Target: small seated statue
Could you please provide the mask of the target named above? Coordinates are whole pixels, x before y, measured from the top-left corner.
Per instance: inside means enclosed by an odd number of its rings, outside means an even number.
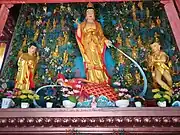
[[[150,46],[152,50],[152,51],[148,58],[149,66],[152,73],[152,76],[153,78],[156,82],[158,84],[164,89],[169,91],[172,92],[172,78],[170,72],[170,68],[168,66],[169,58],[167,54],[161,50],[160,49],[160,44],[156,42],[150,45]],[[166,81],[166,83],[162,78],[163,76]]]

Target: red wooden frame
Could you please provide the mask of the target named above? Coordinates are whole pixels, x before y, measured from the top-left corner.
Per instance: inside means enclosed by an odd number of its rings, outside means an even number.
[[[74,109],[59,108],[45,109],[47,108],[37,109],[0,109],[0,134],[6,135],[7,134],[25,134],[23,135],[32,134],[36,135],[39,134],[43,134],[56,135],[54,134],[70,135],[73,131],[77,131],[83,134],[90,134],[88,135],[97,134],[112,134],[118,131],[124,131],[125,134],[130,134],[134,135],[140,134],[153,135],[158,134],[180,135],[180,108],[165,108],[151,107],[135,108],[129,107],[127,108],[104,108],[102,109],[98,108],[94,109],[89,108],[85,109],[74,108]]]

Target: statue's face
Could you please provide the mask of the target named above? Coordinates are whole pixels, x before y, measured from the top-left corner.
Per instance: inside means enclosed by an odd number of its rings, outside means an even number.
[[[37,49],[37,47],[36,47],[32,45],[32,47],[31,45],[28,49],[28,53],[31,54],[35,54],[35,53]]]
[[[160,45],[157,43],[153,43],[151,46],[152,51],[155,52],[159,52],[160,50]]]
[[[95,20],[94,9],[87,9],[86,14],[86,19],[89,20]]]

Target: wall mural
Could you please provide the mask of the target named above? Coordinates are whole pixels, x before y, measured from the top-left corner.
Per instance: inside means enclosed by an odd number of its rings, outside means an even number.
[[[13,90],[14,100],[17,105],[23,101],[27,101],[32,104],[33,97],[29,99],[27,95],[30,93],[40,101],[33,101],[38,106],[45,107],[44,101],[49,101],[53,102],[53,107],[60,107],[65,104],[69,105],[68,107],[102,107],[112,107],[119,106],[119,99],[128,99],[127,107],[130,101],[142,101],[153,98],[159,101],[167,101],[167,105],[171,106],[174,101],[179,100],[179,83],[180,79],[179,72],[179,55],[166,14],[160,2],[112,2],[110,3],[79,3],[55,4],[28,4],[22,5],[17,23],[9,56],[5,64],[1,80],[3,91]],[[37,95],[28,90],[38,91]],[[76,104],[69,104],[70,101]]]

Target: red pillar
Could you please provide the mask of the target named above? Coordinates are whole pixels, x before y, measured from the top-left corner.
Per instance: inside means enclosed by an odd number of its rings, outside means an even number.
[[[164,4],[164,7],[169,21],[174,35],[176,42],[177,45],[179,50],[180,50],[180,19],[177,12],[174,4],[172,0],[161,0],[161,3]]]
[[[9,9],[7,8],[5,4],[2,4],[0,10],[0,36],[2,32],[4,27],[9,13]]]
[[[179,13],[180,11],[180,0],[175,0]]]

